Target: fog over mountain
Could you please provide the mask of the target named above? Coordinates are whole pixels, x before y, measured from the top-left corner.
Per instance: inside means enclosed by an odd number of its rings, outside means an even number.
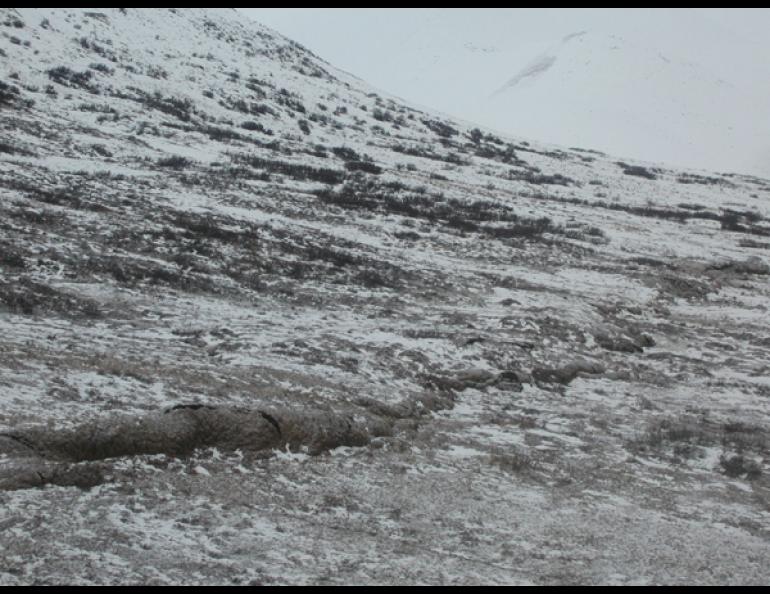
[[[690,167],[770,175],[770,42],[766,33],[770,22],[768,9],[482,9],[242,9],[247,13],[297,40],[329,60],[380,87],[415,102],[505,132],[542,141],[601,150],[626,157]]]

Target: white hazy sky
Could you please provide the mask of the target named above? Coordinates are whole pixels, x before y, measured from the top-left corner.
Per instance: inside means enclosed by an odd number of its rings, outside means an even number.
[[[390,94],[516,136],[563,145],[600,149],[619,156],[715,170],[770,175],[770,9],[255,9],[239,9],[256,20],[305,45],[321,57]]]

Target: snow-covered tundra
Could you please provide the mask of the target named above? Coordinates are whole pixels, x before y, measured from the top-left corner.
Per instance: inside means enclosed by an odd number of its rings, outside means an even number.
[[[531,144],[420,110],[377,92],[280,35],[228,9],[0,9],[0,584],[55,584],[618,583],[768,583],[770,522],[768,469],[770,181],[752,177],[677,170],[580,149]]]

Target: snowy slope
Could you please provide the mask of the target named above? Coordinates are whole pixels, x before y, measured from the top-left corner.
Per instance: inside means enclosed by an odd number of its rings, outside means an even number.
[[[757,177],[675,169],[497,135],[397,100],[344,73],[282,36],[227,9],[1,9],[0,19],[0,583],[305,584],[374,583],[766,583],[768,576],[770,425],[768,418],[770,181]]]
[[[473,115],[485,114],[485,122],[497,121],[502,128],[556,142],[570,137],[579,146],[591,146],[624,155],[643,156],[647,159],[679,165],[699,166],[718,171],[744,171],[767,175],[770,170],[769,118],[770,85],[760,73],[746,68],[747,63],[731,64],[722,73],[703,58],[695,60],[654,40],[639,41],[638,36],[585,31],[563,39],[538,56],[479,105]],[[548,68],[536,69],[539,64],[548,64]]]
[[[325,9],[272,13],[270,9],[245,9],[257,19],[264,17],[281,31],[293,35],[352,72],[368,75],[369,81],[414,101],[498,130],[541,141],[601,150],[620,156],[673,165],[770,175],[770,64],[763,31],[770,17],[766,9],[730,14],[729,10],[685,9],[634,10],[502,9],[429,9],[392,11],[364,10],[341,12]],[[338,40],[343,35],[363,51],[349,53]]]

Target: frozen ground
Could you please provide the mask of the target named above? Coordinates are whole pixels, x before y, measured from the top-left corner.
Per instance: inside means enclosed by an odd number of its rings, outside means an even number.
[[[226,10],[106,9],[2,9],[0,120],[0,583],[317,584],[358,583],[648,583],[767,584],[770,520],[768,476],[770,181],[621,161],[598,153],[533,145],[480,132],[383,97],[287,40]]]

